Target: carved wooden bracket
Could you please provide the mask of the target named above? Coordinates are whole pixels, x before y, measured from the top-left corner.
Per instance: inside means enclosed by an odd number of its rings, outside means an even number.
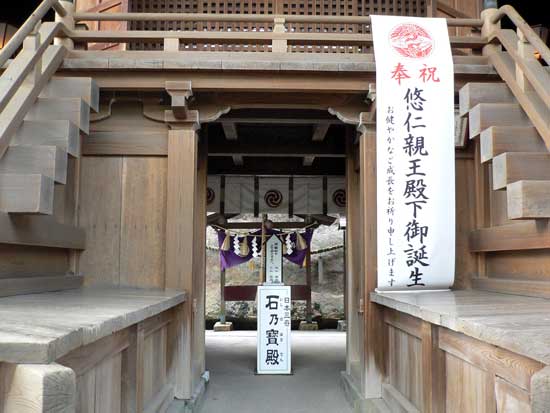
[[[188,105],[190,97],[193,95],[191,81],[167,81],[165,84],[166,91],[171,97],[172,111],[175,118],[185,120],[188,116]]]

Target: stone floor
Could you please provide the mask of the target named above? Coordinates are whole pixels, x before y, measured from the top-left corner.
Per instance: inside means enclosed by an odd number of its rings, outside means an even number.
[[[351,413],[352,409],[347,402],[339,384],[340,371],[345,370],[345,333],[327,330],[315,332],[292,331],[292,359],[294,376],[254,376],[256,357],[256,331],[206,332],[206,366],[210,373],[210,381],[200,413],[238,412],[243,413],[281,413],[285,412],[302,413]]]

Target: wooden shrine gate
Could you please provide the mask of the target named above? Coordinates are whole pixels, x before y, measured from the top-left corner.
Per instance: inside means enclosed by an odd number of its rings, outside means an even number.
[[[370,52],[373,37],[359,29],[370,24],[369,16],[326,15],[291,13],[287,15],[164,13],[160,16],[83,12],[98,3],[77,2],[77,13],[71,3],[46,0],[0,52],[0,338],[0,412],[54,412],[60,404],[68,411],[164,411],[173,403],[195,410],[205,387],[204,307],[208,175],[281,175],[346,176],[346,255],[348,342],[346,368],[341,381],[350,400],[359,409],[380,411],[465,412],[547,412],[550,408],[548,340],[550,325],[542,315],[549,310],[548,229],[550,83],[547,70],[536,57],[550,63],[550,50],[510,6],[450,19],[456,90],[461,95],[457,115],[468,120],[468,130],[457,139],[455,151],[457,214],[457,275],[454,291],[396,298],[376,292],[376,192],[374,60]],[[154,21],[206,26],[211,30],[105,30],[107,21],[117,21],[121,26]],[[157,50],[105,49],[100,45],[141,45],[162,44]],[[356,26],[356,31],[301,31],[301,27]],[[256,45],[258,53],[228,52],[234,46]],[[225,50],[199,53],[186,45],[206,45]],[[40,21],[52,7],[57,12],[57,22]],[[366,3],[349,2],[357,13],[368,14]],[[101,22],[98,30],[83,30],[80,22]],[[260,133],[270,144],[259,148],[252,138]],[[247,24],[266,25],[267,31],[244,31]],[[506,15],[518,31],[499,27]],[[219,30],[238,21],[243,27],[240,31]]]

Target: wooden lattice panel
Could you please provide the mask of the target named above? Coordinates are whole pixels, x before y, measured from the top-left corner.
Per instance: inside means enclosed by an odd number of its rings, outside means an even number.
[[[180,0],[129,0],[129,11],[154,13],[159,12],[225,14],[301,15],[306,16],[366,16],[372,14],[390,14],[416,16],[425,16],[427,12],[426,0],[304,0],[293,2],[282,0],[250,0],[246,1],[230,0],[203,0],[184,2]],[[131,22],[130,30],[166,30],[223,31],[234,32],[239,31],[260,32],[273,30],[273,23],[234,23],[222,22],[214,23],[156,22]],[[355,24],[331,24],[287,23],[287,30],[296,33],[366,33],[370,30],[368,26]],[[188,51],[270,51],[271,47],[266,45],[250,44],[223,45],[210,43],[206,44],[183,44],[179,48]],[[353,53],[364,51],[362,47],[352,46],[293,45],[288,48],[294,52],[319,53]],[[137,42],[130,45],[133,50],[162,50],[162,43],[141,43]]]

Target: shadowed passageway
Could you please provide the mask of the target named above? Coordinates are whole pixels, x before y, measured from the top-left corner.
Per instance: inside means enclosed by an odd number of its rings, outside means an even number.
[[[255,376],[254,371],[256,363],[256,331],[240,331],[217,333],[208,331],[206,336],[207,368],[210,372],[210,381],[201,413],[234,412],[246,413],[267,412],[320,413],[318,412],[348,413],[352,412],[339,385],[340,371],[345,370],[345,333],[335,332],[292,332],[292,360],[294,376]]]

